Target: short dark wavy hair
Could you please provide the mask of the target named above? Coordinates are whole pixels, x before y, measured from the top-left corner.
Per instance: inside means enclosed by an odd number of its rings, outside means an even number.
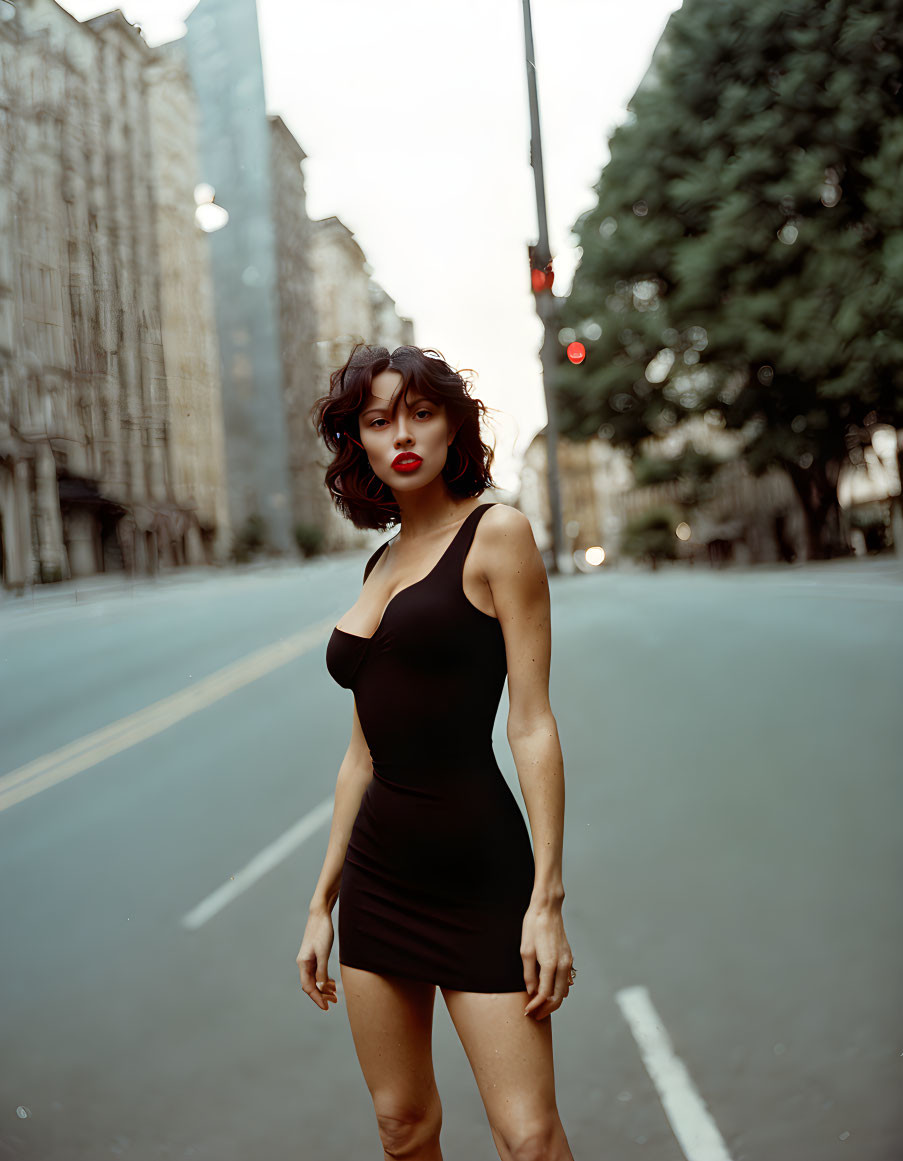
[[[485,489],[497,486],[490,473],[494,451],[481,440],[480,422],[490,409],[470,394],[471,386],[460,371],[452,369],[437,350],[412,346],[397,347],[391,354],[385,347],[356,343],[344,365],[330,373],[330,393],[318,399],[311,409],[312,423],[334,457],[324,476],[337,509],[358,528],[384,530],[400,522],[400,511],[389,486],[375,475],[360,441],[359,414],[370,393],[372,378],[386,370],[399,371],[404,381],[394,404],[396,408],[411,389],[445,408],[450,428],[457,430],[441,475],[450,493],[465,498],[480,495]]]

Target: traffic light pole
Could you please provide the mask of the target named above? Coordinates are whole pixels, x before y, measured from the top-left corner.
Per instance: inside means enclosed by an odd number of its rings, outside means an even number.
[[[539,236],[536,246],[530,249],[531,276],[537,312],[544,328],[541,356],[544,392],[547,411],[546,443],[547,465],[547,480],[553,555],[552,572],[572,571],[570,557],[566,558],[562,522],[557,450],[558,434],[555,392],[555,379],[558,360],[558,299],[551,293],[552,259],[549,245],[533,38],[530,0],[523,0],[523,10],[527,76],[531,129],[530,161],[534,172]],[[544,272],[537,279],[532,272]]]

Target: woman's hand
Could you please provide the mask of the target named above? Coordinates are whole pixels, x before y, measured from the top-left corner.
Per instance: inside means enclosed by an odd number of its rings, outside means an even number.
[[[333,921],[330,911],[311,909],[302,942],[296,961],[299,966],[302,988],[321,1009],[328,1010],[328,1001],[338,1002],[336,981],[328,976],[328,960],[334,937]]]
[[[521,949],[526,989],[532,997],[525,1008],[525,1015],[531,1015],[536,1019],[543,1019],[560,1006],[570,989],[570,972],[573,962],[573,956],[564,929],[560,903],[542,905],[531,903],[523,919]]]

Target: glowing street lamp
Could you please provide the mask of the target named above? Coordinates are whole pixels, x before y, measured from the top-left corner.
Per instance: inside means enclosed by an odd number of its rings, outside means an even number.
[[[215,190],[210,184],[201,182],[194,188],[194,198],[196,205],[195,220],[200,229],[207,233],[212,233],[224,227],[229,222],[229,214],[227,210],[215,203]]]

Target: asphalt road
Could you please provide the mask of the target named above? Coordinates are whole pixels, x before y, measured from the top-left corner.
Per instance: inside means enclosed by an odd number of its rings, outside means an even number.
[[[576,1161],[899,1161],[903,1154],[900,901],[903,788],[903,576],[893,560],[866,559],[799,567],[611,573],[553,579],[553,704],[564,749],[567,792],[564,917],[578,968],[578,984],[553,1020],[559,1105]],[[342,1002],[323,1013],[300,990],[295,959],[327,836],[329,803],[351,720],[351,695],[331,681],[323,665],[327,633],[358,591],[365,552],[291,568],[181,577],[146,585],[87,585],[0,604],[0,988],[0,1157],[54,1160],[193,1158],[197,1161],[365,1161],[382,1153]],[[439,994],[435,1022],[436,1070],[444,1107],[445,1161],[494,1161],[496,1155],[472,1075]],[[494,733],[497,756],[522,804],[505,730],[504,699]]]

